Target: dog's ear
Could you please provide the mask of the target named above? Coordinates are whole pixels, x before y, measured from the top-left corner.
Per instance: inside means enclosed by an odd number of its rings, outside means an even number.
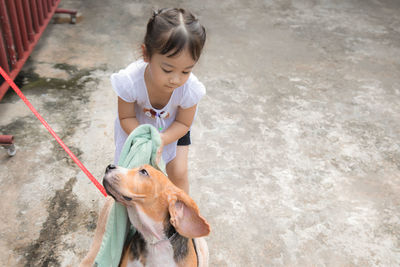
[[[200,215],[198,207],[195,203],[186,193],[180,190],[174,194],[170,195],[168,199],[169,205],[170,221],[171,223],[179,234],[188,238],[192,238],[204,236],[208,235],[210,232],[210,227],[206,220]]]

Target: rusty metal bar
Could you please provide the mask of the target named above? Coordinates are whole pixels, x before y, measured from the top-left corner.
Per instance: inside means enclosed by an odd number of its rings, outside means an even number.
[[[50,15],[51,9],[52,8],[51,5],[50,5],[48,0],[42,0],[46,3],[47,9],[47,14]]]
[[[6,147],[5,148],[9,151],[7,151],[9,156],[14,156],[16,153],[16,149],[14,143],[14,137],[11,135],[0,135],[0,146]]]
[[[36,2],[36,0],[30,0],[31,11],[34,30],[37,34],[39,31],[39,17]]]
[[[17,51],[17,58],[22,58],[24,52],[21,35],[21,31],[19,26],[17,14],[14,0],[8,0],[9,14],[11,22],[13,33],[15,44]]]
[[[43,9],[43,14],[45,19],[47,18],[49,10],[47,4],[47,0],[41,0]]]
[[[7,9],[5,2],[5,0],[0,0],[0,15],[1,27],[3,28],[4,32],[3,32],[7,48],[8,54],[10,61],[12,70],[13,69],[14,69],[17,63],[17,57],[14,44],[11,27],[8,15],[6,11]]]
[[[73,10],[67,9],[58,8],[56,11],[56,13],[61,13],[65,14],[76,15],[78,11],[77,10]]]
[[[0,62],[3,68],[9,75],[11,79],[15,79],[22,67],[25,63],[47,26],[51,18],[55,12],[61,0],[55,0],[55,4],[51,8],[45,20],[43,16],[43,7],[39,9],[40,4],[43,0],[21,0],[24,7],[24,14],[30,14],[25,17],[25,22],[28,29],[28,36],[33,40],[28,43],[28,48],[26,52],[19,56],[17,61],[15,47],[14,49],[13,37],[6,7],[5,0],[0,0],[0,20],[2,32],[1,36],[5,38],[4,42],[0,41],[5,46],[2,50],[0,45]],[[9,87],[7,83],[3,82],[0,86],[0,101]],[[39,17],[42,17],[42,22],[40,23]],[[11,67],[9,67],[9,62],[11,63]],[[33,27],[31,26],[33,21]]]
[[[23,8],[22,1],[23,0],[15,0],[17,14],[19,25],[22,41],[23,47],[25,52],[28,48],[28,38],[27,29],[25,21]]]
[[[2,32],[2,28],[0,26],[0,66],[7,72],[9,72],[9,66],[7,58],[6,48],[4,44],[3,36]]]
[[[36,0],[37,6],[37,10],[39,21],[39,26],[42,26],[43,25],[44,15],[43,11],[42,0]]]
[[[0,145],[7,145],[5,144],[9,145],[14,143],[14,137],[11,135],[0,135]]]
[[[23,5],[25,20],[27,28],[27,30],[28,38],[29,42],[33,42],[35,33],[33,27],[33,23],[32,19],[30,6],[29,4],[29,0],[23,0]]]

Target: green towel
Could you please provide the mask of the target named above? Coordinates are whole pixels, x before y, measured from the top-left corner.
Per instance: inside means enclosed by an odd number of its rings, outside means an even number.
[[[138,167],[144,164],[149,164],[165,173],[165,163],[161,160],[159,165],[156,164],[157,151],[161,144],[161,140],[160,135],[156,128],[149,124],[145,124],[138,127],[130,134],[125,143],[122,150],[118,164],[119,166],[130,169]],[[120,261],[124,243],[129,230],[132,228],[129,222],[127,212],[125,207],[119,203],[115,202],[109,215],[107,221],[106,230],[103,237],[100,249],[95,260],[95,266],[104,267],[117,267]]]

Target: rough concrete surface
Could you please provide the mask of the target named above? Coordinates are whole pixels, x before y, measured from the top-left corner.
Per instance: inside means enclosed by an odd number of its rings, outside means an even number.
[[[400,2],[396,0],[360,0],[338,1],[314,0],[196,1],[62,0],[61,7],[78,9],[83,18],[77,25],[50,23],[17,81],[30,101],[97,179],[101,180],[105,167],[114,160],[113,123],[116,110],[116,97],[111,88],[108,76],[141,56],[138,50],[152,8],[171,6],[187,7],[197,14],[208,30],[208,39],[204,53],[194,72],[206,86],[207,94],[199,106],[199,112],[193,127],[189,159],[191,194],[213,228],[208,239],[211,266],[400,266]],[[0,205],[0,266],[76,266],[89,248],[103,197],[14,93],[10,90],[0,104],[0,134],[14,134],[18,151],[14,157],[8,157],[5,149],[0,151],[2,201]]]

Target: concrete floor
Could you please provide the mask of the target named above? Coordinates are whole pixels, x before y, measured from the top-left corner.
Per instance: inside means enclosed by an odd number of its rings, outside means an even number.
[[[151,9],[166,6],[184,6],[197,14],[208,30],[208,38],[204,54],[194,72],[207,87],[207,95],[201,102],[193,129],[189,160],[191,193],[213,229],[208,239],[211,266],[400,266],[400,2],[395,0],[360,0],[338,1],[309,0],[255,1],[151,1],[63,0],[61,7],[78,9],[84,18],[77,25],[50,24],[27,64],[19,81],[27,97],[42,115],[97,179],[101,180],[105,168],[113,159],[113,122],[116,110],[116,99],[109,81],[110,74],[140,57],[138,50]],[[18,150],[16,156],[9,158],[5,150],[0,150],[0,186],[3,200],[0,205],[0,266],[76,266],[89,248],[99,210],[105,199],[53,139],[13,92],[9,92],[0,103],[0,134],[14,134]]]

